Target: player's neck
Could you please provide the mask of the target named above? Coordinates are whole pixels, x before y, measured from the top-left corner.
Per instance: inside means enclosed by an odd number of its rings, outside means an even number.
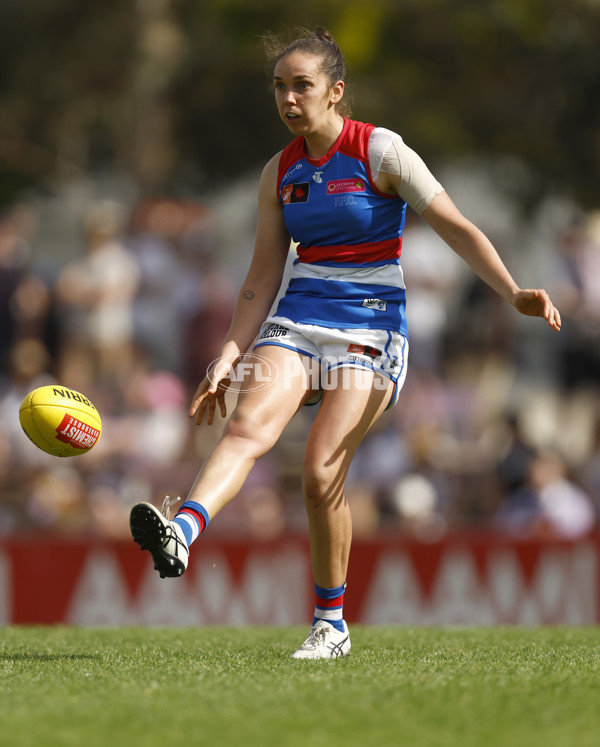
[[[324,157],[331,149],[339,137],[343,129],[345,121],[341,116],[336,115],[335,117],[325,123],[317,130],[309,134],[305,134],[305,150],[310,159],[318,159]]]

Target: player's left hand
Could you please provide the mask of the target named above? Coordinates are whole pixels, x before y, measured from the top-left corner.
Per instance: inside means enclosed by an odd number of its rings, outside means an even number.
[[[550,326],[557,331],[560,331],[561,325],[561,319],[559,311],[554,307],[548,294],[544,289],[528,289],[526,290],[521,290],[513,295],[511,302],[514,307],[522,314],[530,316],[538,316],[544,318]]]

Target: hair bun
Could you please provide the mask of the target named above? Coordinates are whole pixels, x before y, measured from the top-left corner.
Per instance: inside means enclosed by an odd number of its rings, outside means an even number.
[[[315,36],[320,39],[336,45],[336,43],[334,39],[328,30],[321,26],[318,26],[315,31]]]

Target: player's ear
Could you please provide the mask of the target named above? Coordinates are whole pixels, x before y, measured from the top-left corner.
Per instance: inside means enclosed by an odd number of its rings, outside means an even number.
[[[345,81],[339,80],[331,87],[331,91],[330,96],[331,103],[336,104],[342,99],[344,91]]]

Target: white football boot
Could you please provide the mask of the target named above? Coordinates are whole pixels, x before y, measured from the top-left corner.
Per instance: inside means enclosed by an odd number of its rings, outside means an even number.
[[[154,569],[158,571],[161,578],[181,576],[187,568],[189,556],[189,550],[184,537],[183,531],[179,525],[169,520],[168,515],[169,506],[178,499],[171,501],[168,496],[163,503],[162,512],[150,503],[142,502],[133,506],[130,515],[130,526],[133,539],[139,545],[142,550],[148,550],[152,556],[154,563]]]
[[[315,625],[311,627],[310,634],[302,645],[292,654],[292,658],[297,659],[333,659],[349,655],[351,646],[348,628],[344,620],[344,631],[339,631],[328,622],[323,620],[318,620]]]

